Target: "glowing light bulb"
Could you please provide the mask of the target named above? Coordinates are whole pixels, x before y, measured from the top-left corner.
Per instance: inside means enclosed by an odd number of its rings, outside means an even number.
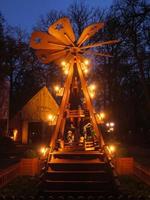
[[[99,115],[101,119],[104,119],[105,117],[105,113],[103,112],[102,111]]]
[[[63,60],[61,63],[62,66],[65,66],[66,64],[65,60],[64,62]]]
[[[87,65],[89,64],[89,60],[85,59],[87,60],[84,60],[84,64]]]
[[[40,150],[40,152],[44,157],[47,151],[47,148],[45,147],[41,147]]]
[[[48,115],[48,120],[52,121],[54,116],[51,114]]]
[[[95,94],[94,92],[91,92],[89,93],[91,98],[94,98]]]
[[[108,147],[111,153],[114,153],[116,151],[116,147],[113,145],[112,145],[108,146]]]
[[[66,75],[69,73],[68,69],[65,69],[64,72],[65,76]]]
[[[17,139],[18,131],[19,130],[15,129],[13,131],[13,140],[16,141]]]
[[[110,129],[110,131],[114,131],[114,127],[110,127],[109,131]]]
[[[113,127],[115,126],[115,123],[114,122],[110,122],[110,126]]]
[[[106,123],[106,126],[109,127],[111,125],[108,123]]]
[[[57,84],[55,87],[54,85],[54,89],[57,93],[60,89],[60,88]]]
[[[86,68],[84,70],[85,75],[86,74],[90,71]]]
[[[96,85],[95,84],[91,84],[89,87],[90,90],[93,91],[96,89]]]

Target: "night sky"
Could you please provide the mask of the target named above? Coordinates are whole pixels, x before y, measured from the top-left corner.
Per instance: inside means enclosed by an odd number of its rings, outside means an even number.
[[[0,10],[5,18],[9,25],[15,26],[19,26],[20,27],[28,32],[30,32],[32,28],[36,23],[39,18],[39,16],[47,14],[49,10],[53,9],[60,10],[66,10],[67,8],[74,0],[0,0]],[[96,7],[96,6],[107,9],[112,4],[113,0],[78,0],[78,2],[83,1],[85,1],[87,5]]]

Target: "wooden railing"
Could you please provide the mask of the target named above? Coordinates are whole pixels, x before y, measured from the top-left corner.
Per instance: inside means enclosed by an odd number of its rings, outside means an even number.
[[[76,110],[70,110],[69,113],[69,117],[84,117],[84,110],[80,109]]]
[[[19,160],[21,161],[16,164],[14,164],[4,170],[0,170],[0,188],[6,185],[18,176],[34,176],[39,175],[42,171],[43,165],[43,161],[38,159],[39,158],[33,158],[31,159],[25,159]]]
[[[4,186],[15,178],[20,175],[20,162],[16,164],[15,164],[8,168],[4,170],[0,171],[0,188]]]

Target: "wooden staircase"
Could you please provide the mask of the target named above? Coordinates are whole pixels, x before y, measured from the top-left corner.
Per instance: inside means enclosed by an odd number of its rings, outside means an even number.
[[[89,196],[90,194],[95,195],[100,195],[117,194],[117,187],[113,173],[109,163],[106,162],[104,154],[97,151],[64,151],[60,152],[56,151],[51,154],[51,158],[47,165],[47,169],[43,177],[43,185],[42,190],[44,193],[44,195],[52,195],[56,196],[61,195],[72,195],[76,196],[80,195]]]
[[[95,150],[94,141],[92,140],[85,140],[85,151],[91,151]]]

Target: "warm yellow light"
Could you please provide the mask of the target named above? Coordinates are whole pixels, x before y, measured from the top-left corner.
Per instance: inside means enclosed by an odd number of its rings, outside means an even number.
[[[47,148],[45,147],[41,147],[40,149],[40,153],[45,156],[46,152],[47,152]]]
[[[113,127],[115,126],[115,123],[114,122],[110,122],[110,126]]]
[[[110,131],[114,131],[114,127],[110,127],[109,131],[110,129]]]
[[[93,92],[91,92],[89,93],[91,98],[94,98],[95,97],[95,93]]]
[[[91,84],[88,88],[90,97],[93,98],[95,97],[95,93],[96,85],[95,84]]]
[[[56,91],[56,96],[63,96],[64,88],[60,87],[58,91]]]
[[[89,87],[90,90],[93,91],[96,89],[96,85],[95,84],[91,84]]]
[[[13,132],[13,140],[16,141],[17,139],[18,130],[16,129],[14,129]]]
[[[105,117],[105,113],[103,112],[102,111],[99,115],[101,119],[104,119]]]
[[[66,75],[69,73],[68,69],[65,69],[64,72],[65,76]]]
[[[60,89],[60,88],[57,84],[55,87],[54,85],[54,89],[57,93]]]
[[[114,145],[110,145],[108,146],[110,153],[114,153],[116,151],[116,147]]]
[[[66,64],[65,60],[64,62],[63,60],[61,63],[62,66],[65,66]]]
[[[49,114],[48,116],[48,120],[52,121],[54,117],[52,114]]]
[[[68,75],[69,71],[69,63],[65,63],[64,60],[62,63],[63,67],[63,71],[65,75]]]
[[[84,70],[85,75],[86,74],[90,71],[86,68]]]
[[[110,125],[110,123],[106,123],[106,126],[109,127]]]
[[[10,136],[11,139],[14,140],[14,136]]]
[[[87,60],[84,60],[84,64],[87,65],[89,64],[89,60],[85,59]]]

